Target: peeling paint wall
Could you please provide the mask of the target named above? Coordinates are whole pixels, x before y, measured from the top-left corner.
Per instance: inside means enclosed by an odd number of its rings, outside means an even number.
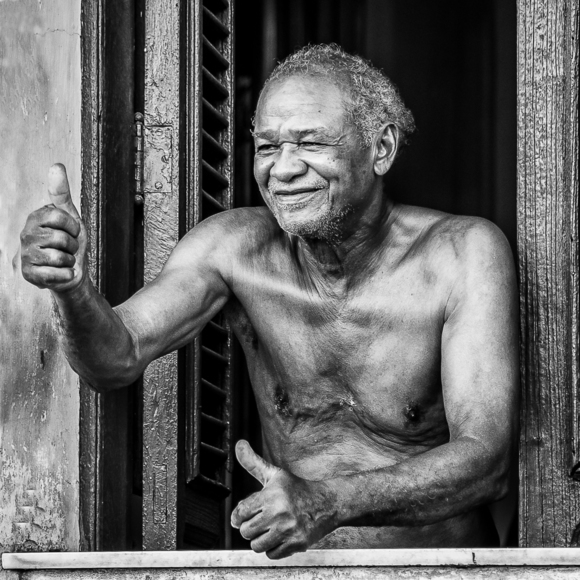
[[[19,233],[31,211],[47,203],[46,178],[49,165],[62,161],[67,167],[72,190],[78,205],[80,182],[80,0],[0,0],[0,551],[29,550],[77,550],[79,546],[78,504],[79,380],[69,368],[57,343],[56,321],[49,291],[37,289],[25,282],[20,274]]]

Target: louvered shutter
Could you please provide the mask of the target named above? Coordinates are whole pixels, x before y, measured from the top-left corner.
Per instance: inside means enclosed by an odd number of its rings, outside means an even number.
[[[149,281],[158,273],[178,238],[203,219],[232,207],[233,86],[232,45],[233,2],[224,0],[199,0],[177,3],[173,0],[145,0],[145,87],[143,181],[144,215],[145,280]],[[173,353],[151,363],[144,375],[143,416],[143,547],[149,551],[192,547],[207,548],[227,547],[226,499],[230,492],[232,460],[231,437],[231,382],[232,334],[221,314],[207,325],[200,337],[182,353]]]
[[[219,313],[206,327],[189,351],[186,399],[186,502],[189,507],[185,517],[185,542],[189,545],[208,548],[225,545],[224,500],[230,493],[232,462],[231,427],[232,335],[224,316]],[[196,145],[192,152],[190,177],[193,195],[189,218],[191,226],[210,216],[233,207],[233,170],[232,163],[233,129],[233,104],[234,82],[232,61],[233,51],[233,4],[224,0],[204,0],[195,6],[197,26],[193,38],[196,48],[190,76],[198,81],[193,85],[190,100],[195,112],[192,116],[191,136]]]

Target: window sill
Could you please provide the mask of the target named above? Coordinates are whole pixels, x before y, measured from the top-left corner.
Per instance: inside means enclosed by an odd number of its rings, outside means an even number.
[[[580,548],[515,548],[511,549],[404,549],[382,550],[313,550],[278,561],[269,560],[264,554],[256,554],[250,551],[187,551],[165,552],[99,552],[65,553],[6,553],[2,555],[2,567],[6,570],[125,569],[183,569],[246,568],[250,569],[273,568],[357,568],[365,567],[382,568],[408,568],[413,567],[448,568],[525,567],[580,567]]]

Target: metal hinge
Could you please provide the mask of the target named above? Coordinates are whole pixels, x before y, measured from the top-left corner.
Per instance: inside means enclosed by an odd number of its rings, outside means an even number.
[[[134,200],[137,205],[141,205],[144,203],[143,190],[143,169],[144,147],[144,117],[142,113],[135,113],[134,117],[135,135],[134,169],[135,171],[135,198]]]

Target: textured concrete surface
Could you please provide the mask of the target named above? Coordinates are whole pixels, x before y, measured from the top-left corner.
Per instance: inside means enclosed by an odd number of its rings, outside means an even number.
[[[0,550],[78,550],[78,382],[57,345],[57,324],[49,292],[37,289],[24,281],[20,272],[19,235],[28,213],[49,202],[46,190],[46,177],[49,166],[57,161],[65,163],[77,203],[80,184],[80,3],[75,0],[21,0],[0,3],[0,174],[0,463],[2,471],[0,490]]]
[[[580,568],[527,568],[523,567],[513,568],[498,567],[492,568],[399,568],[379,567],[335,568],[322,568],[208,569],[129,570],[57,571],[38,571],[22,573],[21,580],[53,580],[57,579],[70,580],[234,580],[373,580],[383,579],[404,580],[466,580],[470,579],[509,580],[542,580],[546,579],[565,580],[580,577]]]

